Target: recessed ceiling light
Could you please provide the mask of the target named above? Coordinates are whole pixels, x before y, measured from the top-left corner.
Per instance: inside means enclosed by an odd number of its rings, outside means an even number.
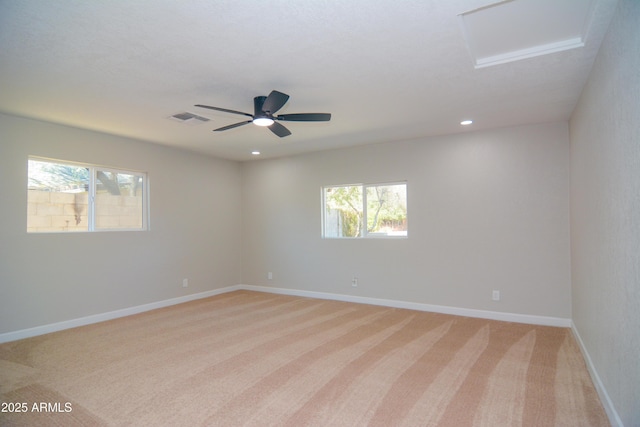
[[[256,156],[261,154],[260,151],[252,151],[251,153],[252,155],[256,155]]]
[[[472,124],[474,122],[471,120],[464,120],[460,122],[460,124],[465,126],[468,125]]]

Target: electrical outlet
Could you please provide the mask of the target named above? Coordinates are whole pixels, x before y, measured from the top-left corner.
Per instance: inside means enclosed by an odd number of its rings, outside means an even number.
[[[498,290],[493,290],[492,293],[492,300],[495,301],[500,301],[500,291]]]
[[[352,280],[351,285],[352,283],[352,287],[357,287],[358,285],[358,279],[357,277],[353,277]]]
[[[184,278],[182,282],[182,287],[186,288],[187,286],[188,288],[188,279],[186,278]]]
[[[273,278],[273,274],[272,272],[268,272],[267,277],[268,280],[272,280]]]

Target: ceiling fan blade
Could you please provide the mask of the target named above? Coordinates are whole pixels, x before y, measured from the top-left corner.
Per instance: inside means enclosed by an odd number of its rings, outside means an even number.
[[[198,107],[210,109],[225,112],[236,114],[244,115],[250,117],[254,117],[251,114],[234,110],[204,105],[198,104],[194,106]]]
[[[251,123],[252,123],[252,120],[248,120],[250,121],[246,121],[233,124],[229,125],[216,129],[213,130],[215,131],[223,131],[235,128],[241,126]]]
[[[289,95],[273,90],[265,100],[262,107],[262,111],[267,112],[273,114],[279,110],[289,99]]]
[[[295,113],[293,114],[285,114],[277,116],[276,119],[280,120],[289,121],[330,121],[331,117],[331,113]]]
[[[284,126],[276,122],[273,123],[273,124],[268,127],[271,131],[279,137],[285,137],[292,134],[291,133],[291,132]]]

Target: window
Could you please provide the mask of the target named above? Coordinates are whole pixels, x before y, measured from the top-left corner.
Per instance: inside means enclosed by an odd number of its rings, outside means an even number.
[[[394,237],[407,237],[407,183],[391,183],[389,184],[381,184],[330,186],[323,188],[323,237],[328,238]]]
[[[147,205],[146,201],[147,183],[146,173],[134,172],[77,163],[53,161],[42,159],[30,158],[28,162],[28,187],[27,232],[63,232],[119,230],[143,230],[147,228]]]

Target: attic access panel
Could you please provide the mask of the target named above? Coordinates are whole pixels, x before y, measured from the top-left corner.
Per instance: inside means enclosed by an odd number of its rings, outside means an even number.
[[[594,0],[506,0],[466,12],[459,15],[464,37],[476,68],[481,68],[557,52],[584,46],[585,38],[594,6]]]

